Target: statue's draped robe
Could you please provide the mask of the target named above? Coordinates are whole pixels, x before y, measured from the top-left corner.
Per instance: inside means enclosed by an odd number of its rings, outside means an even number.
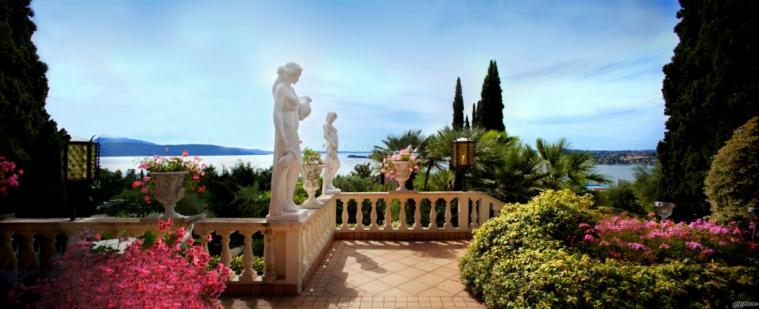
[[[325,123],[323,129],[324,133],[324,137],[327,143],[326,148],[327,156],[325,170],[325,177],[322,190],[323,194],[330,189],[335,189],[332,181],[337,173],[340,165],[338,155],[338,137],[336,128],[330,123]]]
[[[308,103],[301,103],[294,90],[291,86],[281,82],[274,89],[273,95],[275,100],[274,112],[275,136],[275,142],[273,158],[273,169],[271,187],[270,215],[279,215],[283,212],[294,212],[298,210],[293,201],[293,197],[298,177],[302,167],[301,158],[300,140],[298,134],[299,121],[307,117],[310,112],[310,107]],[[288,144],[295,152],[295,156],[289,153]]]

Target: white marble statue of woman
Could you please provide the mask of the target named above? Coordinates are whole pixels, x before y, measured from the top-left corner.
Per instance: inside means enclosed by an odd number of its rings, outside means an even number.
[[[338,156],[338,139],[337,130],[333,125],[333,124],[337,117],[336,113],[332,112],[328,112],[323,128],[323,132],[326,143],[326,158],[322,190],[322,194],[333,194],[342,192],[339,188],[334,187],[333,180],[339,170],[340,164]]]
[[[311,113],[310,97],[297,97],[293,85],[298,82],[302,69],[297,63],[289,62],[277,69],[278,77],[272,87],[272,91],[274,99],[274,111],[273,116],[275,128],[275,143],[273,157],[273,167],[271,185],[271,198],[269,208],[269,217],[293,215],[298,213],[299,209],[294,202],[293,198],[296,184],[302,169],[302,159],[298,132],[299,122],[304,119]]]

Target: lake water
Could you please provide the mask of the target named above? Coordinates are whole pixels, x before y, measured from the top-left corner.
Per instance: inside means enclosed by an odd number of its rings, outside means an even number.
[[[250,163],[252,167],[263,168],[271,167],[273,159],[272,155],[246,155],[244,156],[201,156],[202,162],[208,165],[213,165],[220,169],[223,167],[230,168],[240,162],[245,163]],[[596,165],[595,170],[600,173],[606,175],[615,183],[619,180],[634,180],[634,165]],[[138,162],[146,157],[101,157],[100,162],[101,168],[107,169],[113,171],[118,170],[137,169]],[[368,163],[372,160],[365,158],[348,158],[348,153],[339,154],[341,166],[338,173],[342,175],[350,174],[356,164]]]

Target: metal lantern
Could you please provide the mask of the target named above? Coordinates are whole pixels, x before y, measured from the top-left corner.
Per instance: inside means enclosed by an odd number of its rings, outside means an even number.
[[[92,198],[92,180],[94,179],[99,167],[99,152],[100,148],[98,143],[94,141],[94,136],[88,140],[74,137],[66,145],[64,158],[66,171],[65,175],[66,179],[66,187],[67,201],[70,205],[71,211],[71,219],[74,220],[77,216],[77,205],[81,205],[86,206],[85,212],[93,211]]]
[[[455,172],[456,177],[455,180],[454,189],[458,191],[463,191],[465,187],[464,184],[464,180],[465,172],[474,165],[475,154],[474,151],[474,141],[467,138],[461,137],[454,141],[452,145],[451,164],[452,168]]]
[[[66,176],[68,181],[91,181],[94,177],[95,173],[99,166],[99,144],[94,142],[94,137],[89,140],[74,138],[67,144],[66,153]]]
[[[452,150],[451,163],[454,169],[467,169],[474,165],[474,142],[466,138],[462,137],[454,141]]]

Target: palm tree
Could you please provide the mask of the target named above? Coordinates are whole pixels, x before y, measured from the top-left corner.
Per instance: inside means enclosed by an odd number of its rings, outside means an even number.
[[[381,163],[386,156],[410,146],[414,151],[419,152],[423,149],[426,143],[426,139],[421,130],[409,130],[399,135],[389,135],[381,141],[383,145],[379,146],[375,145],[371,155],[370,154],[371,159]]]
[[[539,182],[543,176],[539,168],[541,161],[533,149],[522,143],[515,137],[508,136],[505,132],[489,131],[480,137],[475,146],[476,159],[475,166],[470,173],[472,187],[487,192],[497,198],[506,202],[525,202],[539,191]]]
[[[584,191],[584,187],[588,181],[592,181],[600,183],[608,183],[609,181],[606,176],[593,171],[594,162],[592,156],[585,152],[569,151],[570,144],[564,137],[553,143],[549,143],[539,137],[536,141],[537,152],[542,160],[542,171],[545,175],[541,182],[544,189],[554,189],[569,188],[577,192]]]
[[[501,158],[501,165],[496,167],[493,174],[496,185],[493,190],[495,195],[507,202],[524,203],[541,191],[541,182],[546,175],[540,171],[542,161],[536,151],[528,145],[520,143],[514,143],[503,152]]]

